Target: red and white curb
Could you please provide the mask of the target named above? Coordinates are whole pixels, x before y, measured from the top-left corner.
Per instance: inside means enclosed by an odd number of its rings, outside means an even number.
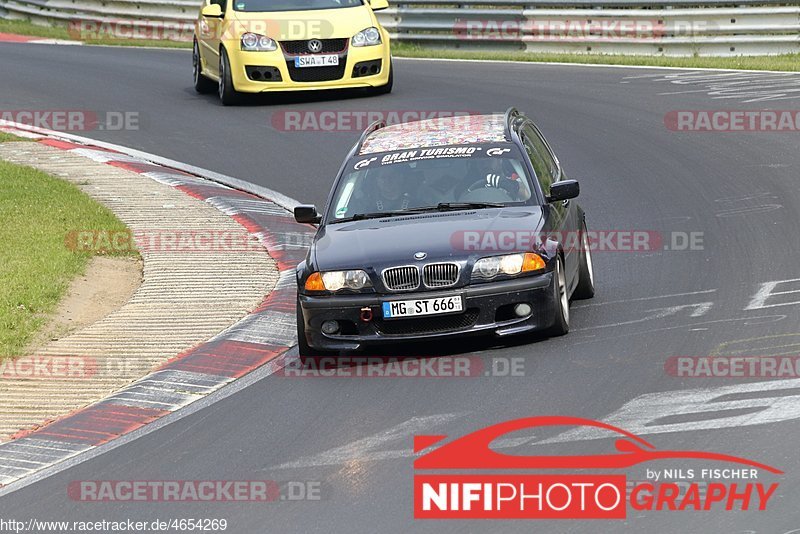
[[[146,376],[101,401],[45,425],[33,431],[18,434],[13,440],[0,445],[0,488],[48,467],[119,438],[204,397],[237,379],[264,365],[274,366],[273,373],[284,365],[277,358],[296,344],[296,305],[295,266],[303,259],[314,232],[312,227],[296,223],[286,206],[288,198],[275,194],[277,203],[262,188],[254,187],[262,196],[231,187],[189,172],[157,163],[133,151],[124,153],[85,139],[47,132],[38,142],[83,156],[93,160],[136,172],[178,189],[215,207],[230,216],[258,238],[278,264],[280,272],[278,283],[257,309],[212,339],[178,355]],[[37,137],[46,131],[38,130],[32,136],[28,127],[24,131],[9,129],[6,125],[5,130],[18,135]]]
[[[0,32],[0,42],[15,43],[43,44],[58,45],[82,45],[83,43],[79,41],[56,39],[21,35],[5,33]]]

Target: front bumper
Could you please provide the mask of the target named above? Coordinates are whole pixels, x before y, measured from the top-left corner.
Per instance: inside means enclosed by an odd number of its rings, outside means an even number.
[[[340,55],[340,64],[344,64],[341,78],[321,81],[297,81],[293,79],[287,62],[292,62],[294,56],[287,55],[280,46],[278,50],[270,52],[251,52],[241,51],[237,42],[225,43],[229,56],[234,87],[238,92],[253,93],[280,91],[293,91],[379,87],[388,84],[391,66],[390,47],[388,42],[379,45],[364,47],[348,47],[346,51]],[[276,69],[280,74],[280,81],[255,80],[248,76],[248,67],[251,71],[260,68]],[[379,73],[372,75],[354,76],[354,68],[357,64],[381,60],[381,69]],[[328,69],[331,67],[306,67],[304,69]]]
[[[552,289],[553,275],[549,272],[539,275],[497,282],[483,283],[451,290],[380,295],[372,294],[313,296],[300,294],[299,298],[308,344],[317,350],[357,350],[367,345],[483,334],[502,336],[544,329],[552,325],[555,317],[555,306]],[[459,314],[383,320],[380,304],[385,301],[443,297],[461,294],[465,310]],[[329,320],[339,321],[342,326],[339,333],[332,335],[322,333],[321,324]],[[519,303],[528,303],[533,310],[527,317],[516,317],[513,313],[513,306]],[[373,319],[368,322],[361,320],[362,308],[371,308]]]

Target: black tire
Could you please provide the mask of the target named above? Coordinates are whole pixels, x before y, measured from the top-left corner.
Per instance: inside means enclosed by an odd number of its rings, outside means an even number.
[[[223,105],[228,106],[240,104],[242,94],[236,91],[232,79],[229,56],[223,47],[220,52],[220,77],[218,87],[218,91],[220,99]]]
[[[378,95],[387,94],[391,93],[393,86],[393,65],[390,61],[390,71],[388,80],[387,84],[372,89],[371,92],[374,95]]]
[[[593,264],[587,234],[587,228],[584,221],[581,234],[581,253],[579,263],[579,281],[573,293],[573,298],[579,300],[592,298],[595,293]]]
[[[213,81],[203,75],[202,70],[202,66],[199,49],[199,46],[196,39],[193,44],[193,82],[196,92],[200,94],[213,94],[217,89],[217,84]]]
[[[549,336],[559,336],[567,334],[570,328],[569,321],[569,303],[567,293],[566,276],[562,258],[559,255],[556,267],[553,274],[553,292],[552,296],[554,303],[554,320],[553,324],[547,332]]]

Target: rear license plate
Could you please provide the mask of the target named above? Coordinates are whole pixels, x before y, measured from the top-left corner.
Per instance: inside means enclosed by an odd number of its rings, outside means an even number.
[[[429,315],[456,313],[463,311],[462,296],[450,296],[444,297],[424,299],[399,301],[388,301],[382,303],[383,317],[389,319]]]
[[[299,56],[294,59],[296,68],[309,67],[332,66],[339,66],[339,56],[335,54],[331,55],[315,55]]]

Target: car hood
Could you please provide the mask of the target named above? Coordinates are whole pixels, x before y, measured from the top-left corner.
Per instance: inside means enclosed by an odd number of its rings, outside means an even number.
[[[269,37],[279,41],[352,37],[358,32],[371,26],[375,26],[370,9],[365,6],[331,9],[275,12],[250,12],[234,11],[234,17],[241,22],[244,29],[252,25],[252,30],[245,29],[241,31],[254,31],[258,33],[267,33]],[[266,31],[258,28],[265,27]]]
[[[314,241],[311,257],[316,271],[356,268],[370,268],[378,270],[391,266],[413,264],[415,252],[426,252],[425,262],[452,260],[473,260],[479,257],[523,250],[507,240],[500,246],[492,248],[492,241],[502,232],[513,232],[515,236],[542,231],[542,210],[537,205],[525,207],[437,213],[433,213],[383,219],[375,219],[327,225],[321,228]]]

